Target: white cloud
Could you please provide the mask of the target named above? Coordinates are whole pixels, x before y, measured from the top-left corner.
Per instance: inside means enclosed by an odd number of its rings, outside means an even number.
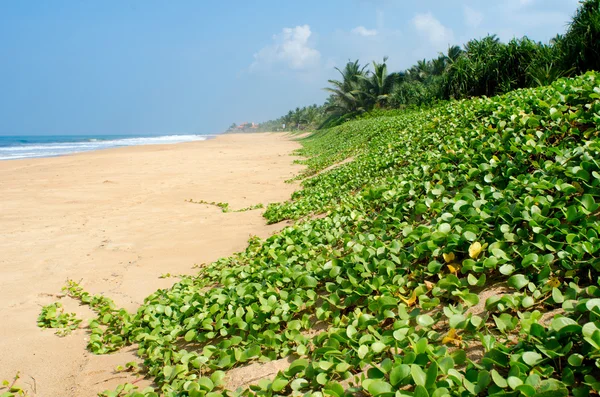
[[[358,26],[352,30],[353,33],[366,37],[375,36],[378,34],[377,30],[373,29],[368,29],[363,26]]]
[[[480,26],[484,18],[482,13],[466,5],[465,5],[463,9],[465,21],[468,27],[476,28]]]
[[[281,33],[273,36],[274,43],[261,49],[261,50],[254,54],[254,61],[250,69],[256,69],[262,66],[270,67],[273,64],[279,63],[287,65],[290,69],[301,70],[318,65],[320,60],[321,55],[319,51],[311,47],[309,40],[312,34],[309,24],[290,28],[284,28]]]
[[[452,30],[446,27],[429,12],[418,14],[412,20],[413,25],[421,35],[425,36],[429,41],[433,45],[439,50],[443,50],[448,45],[454,42],[454,35]]]

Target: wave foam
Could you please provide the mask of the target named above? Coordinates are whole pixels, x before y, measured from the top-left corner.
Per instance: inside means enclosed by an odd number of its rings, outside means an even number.
[[[172,144],[196,141],[202,141],[213,136],[211,135],[165,135],[167,136],[144,137],[136,137],[116,139],[105,139],[91,138],[80,141],[72,142],[27,143],[13,146],[0,147],[0,160],[46,157],[50,157],[82,152],[128,146],[167,144]]]

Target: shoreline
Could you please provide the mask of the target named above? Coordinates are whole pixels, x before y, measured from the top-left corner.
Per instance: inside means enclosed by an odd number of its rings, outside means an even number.
[[[0,162],[0,202],[3,208],[0,218],[0,277],[2,281],[0,317],[0,379],[11,379],[20,371],[19,384],[29,390],[32,396],[63,395],[94,396],[99,392],[136,379],[131,373],[115,373],[115,367],[137,359],[133,348],[105,356],[95,356],[84,349],[89,335],[84,327],[63,338],[54,335],[54,330],[37,328],[36,322],[41,306],[60,301],[68,312],[74,312],[86,322],[93,314],[69,298],[62,297],[61,290],[67,279],[82,280],[82,286],[92,294],[103,293],[128,310],[135,310],[146,296],[158,289],[170,287],[178,278],[160,276],[195,273],[193,266],[210,262],[244,249],[250,236],[268,237],[286,224],[267,225],[260,210],[224,213],[218,207],[185,202],[189,199],[229,203],[233,210],[288,199],[297,186],[283,182],[302,170],[290,154],[300,145],[285,133],[222,134],[214,139],[173,144],[120,147],[53,157],[21,159]]]
[[[175,145],[185,143],[204,142],[218,137],[224,133],[217,134],[197,134],[175,135],[145,136],[123,136],[115,135],[113,139],[103,139],[111,136],[105,136],[102,138],[96,138],[89,136],[87,140],[71,141],[66,140],[60,141],[60,140],[44,142],[29,142],[22,145],[0,146],[0,162],[7,161],[41,159],[51,158],[81,154],[113,149],[128,148],[143,146]],[[69,152],[9,158],[1,158],[2,151],[13,150],[39,150],[45,146],[58,145],[88,145],[95,144],[100,145],[105,144],[113,142],[113,146],[91,148],[81,148],[77,150]],[[118,143],[114,143],[120,141],[130,141],[132,140],[146,140],[145,142],[132,144]],[[46,136],[15,136],[10,138],[43,138]],[[177,140],[176,142],[154,142],[157,140],[163,140],[169,138]],[[183,137],[202,137],[201,139],[181,140]],[[62,149],[54,147],[54,149]]]

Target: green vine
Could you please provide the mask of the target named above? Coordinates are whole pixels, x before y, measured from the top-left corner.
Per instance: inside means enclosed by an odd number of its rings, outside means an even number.
[[[306,180],[288,202],[269,205],[264,215],[271,222],[328,213],[286,228],[265,240],[252,239],[246,251],[201,268],[197,276],[185,276],[170,289],[153,292],[135,314],[117,308],[110,299],[85,293],[77,283],[69,282],[68,294],[91,306],[99,315],[91,324],[90,351],[104,355],[136,342],[146,375],[157,386],[139,391],[134,384],[123,385],[105,396],[258,396],[301,395],[318,397],[364,395],[373,397],[498,395],[511,396],[585,396],[600,393],[600,137],[600,74],[590,73],[574,79],[562,79],[547,87],[515,91],[503,96],[452,102],[428,110],[408,111],[397,116],[360,120],[311,135],[300,152],[315,176]],[[287,357],[290,366],[237,392],[228,390],[225,375],[230,369]],[[351,155],[355,160],[315,175]]]
[[[70,334],[74,330],[78,328],[82,320],[76,318],[76,313],[65,313],[61,302],[57,302],[43,307],[39,316],[37,324],[39,328],[50,328],[57,329],[56,334],[60,336],[65,336]]]
[[[241,209],[235,210],[231,210],[229,203],[219,202],[208,202],[203,200],[195,201],[191,199],[185,201],[190,203],[199,204],[210,205],[220,207],[223,213],[234,212],[244,212],[252,210],[264,208],[264,205],[260,203],[258,204],[249,206]]]

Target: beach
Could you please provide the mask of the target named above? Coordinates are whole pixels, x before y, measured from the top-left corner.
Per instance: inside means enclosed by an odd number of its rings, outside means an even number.
[[[268,237],[286,224],[266,225],[261,209],[239,212],[222,212],[220,207],[186,201],[227,202],[232,210],[288,199],[298,185],[283,182],[296,174],[303,166],[293,164],[292,152],[301,146],[285,134],[264,133],[222,135],[212,140],[168,145],[138,146],[104,150],[51,158],[0,161],[0,380],[11,379],[20,372],[19,384],[33,396],[95,396],[98,392],[139,378],[129,373],[116,372],[115,367],[137,359],[134,346],[112,355],[96,356],[86,351],[88,335],[84,325],[94,314],[60,292],[68,278],[78,281],[87,292],[109,296],[121,307],[134,311],[148,295],[160,288],[167,288],[177,281],[178,274],[194,274],[194,268],[244,249],[250,236]],[[66,337],[56,336],[53,330],[37,328],[36,321],[42,306],[58,301],[83,320],[82,327]],[[150,384],[144,380],[137,385]]]

